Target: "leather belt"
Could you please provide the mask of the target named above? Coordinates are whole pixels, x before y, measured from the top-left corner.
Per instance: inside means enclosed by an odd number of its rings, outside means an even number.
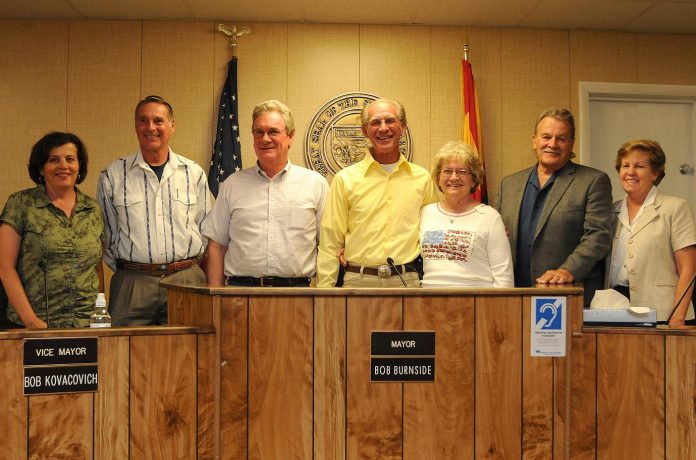
[[[349,265],[344,268],[346,272],[361,273],[369,275],[378,276],[382,278],[387,278],[397,275],[397,268],[403,267],[400,273],[403,275],[410,270],[417,273],[417,269],[414,263],[415,260],[405,264],[395,264],[395,267],[385,264],[381,265],[377,268],[373,267],[363,266]]]
[[[156,264],[140,263],[121,260],[117,260],[116,264],[118,269],[122,269],[131,270],[139,273],[153,275],[160,275],[169,274],[188,269],[200,263],[196,257],[173,262],[160,264]]]
[[[265,277],[257,278],[251,277],[231,276],[226,278],[226,284],[260,287],[307,287],[310,283],[310,279],[305,277],[290,278],[282,277]]]

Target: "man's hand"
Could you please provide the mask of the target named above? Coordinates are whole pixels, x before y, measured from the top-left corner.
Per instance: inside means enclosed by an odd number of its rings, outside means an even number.
[[[572,283],[575,279],[573,275],[568,271],[564,269],[560,268],[555,270],[548,270],[540,277],[536,279],[536,282],[540,284],[563,284]]]
[[[347,260],[345,259],[344,252],[344,248],[342,248],[337,252],[337,256],[341,265],[341,266],[346,267],[348,264]]]

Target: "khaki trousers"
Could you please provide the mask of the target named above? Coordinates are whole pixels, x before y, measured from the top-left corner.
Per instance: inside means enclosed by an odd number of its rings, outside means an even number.
[[[360,287],[375,287],[404,288],[403,283],[397,275],[393,275],[388,278],[380,278],[379,276],[350,272],[346,272],[344,277],[343,288]],[[407,287],[420,287],[420,281],[417,273],[413,272],[402,273],[402,276]]]

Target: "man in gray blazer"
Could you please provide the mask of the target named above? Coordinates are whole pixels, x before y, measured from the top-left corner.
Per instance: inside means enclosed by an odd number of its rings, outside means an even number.
[[[603,259],[611,246],[611,214],[612,197],[610,179],[604,172],[572,162],[575,136],[575,122],[570,110],[553,108],[542,112],[536,123],[531,143],[539,161],[533,166],[504,178],[494,206],[501,214],[509,236],[513,256],[516,287],[528,287],[536,284],[557,284],[583,282],[585,290],[585,306],[589,305],[595,291],[603,287],[604,269]]]

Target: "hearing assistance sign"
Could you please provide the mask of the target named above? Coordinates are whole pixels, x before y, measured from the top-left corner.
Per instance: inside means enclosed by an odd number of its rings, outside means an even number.
[[[567,314],[566,301],[566,297],[535,297],[531,297],[531,314],[530,355],[541,357],[561,357],[566,355],[566,318]]]

